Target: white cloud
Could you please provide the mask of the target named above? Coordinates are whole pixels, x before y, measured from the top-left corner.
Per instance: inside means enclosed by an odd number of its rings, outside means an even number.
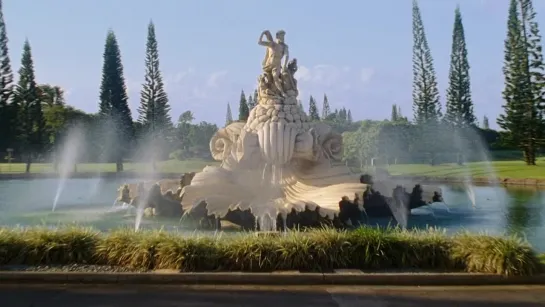
[[[360,77],[361,81],[365,84],[369,83],[369,82],[373,76],[375,71],[371,68],[363,68],[360,73]]]
[[[324,64],[320,64],[314,66],[310,68],[304,66],[300,66],[296,74],[296,78],[301,82],[306,83],[312,83],[317,85],[326,86],[331,86],[335,84],[339,79],[343,73],[346,73],[346,71],[337,67],[333,65]]]
[[[164,83],[165,83],[165,87],[167,90],[170,86],[174,86],[186,80],[190,77],[195,74],[195,70],[193,68],[189,68],[189,69],[170,75],[166,75]]]
[[[223,78],[227,75],[227,71],[223,70],[224,71],[220,71],[214,72],[210,74],[206,83],[206,86],[209,87],[217,87],[219,82]]]

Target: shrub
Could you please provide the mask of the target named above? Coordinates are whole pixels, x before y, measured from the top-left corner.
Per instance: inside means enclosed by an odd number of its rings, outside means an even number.
[[[227,236],[202,236],[160,231],[148,231],[136,232],[126,229],[105,233],[83,228],[62,228],[55,230],[41,228],[19,229],[0,229],[0,264],[33,265],[93,264],[119,266],[142,270],[163,269],[174,269],[187,272],[200,271],[251,271],[298,270],[327,272],[335,269],[396,270],[460,271],[514,275],[530,275],[542,272],[543,264],[528,244],[516,238],[506,238],[464,233],[449,237],[441,231],[433,229],[425,231],[405,231],[391,228],[384,229],[366,227],[351,231],[340,231],[332,229],[319,229],[289,232],[284,235],[259,237],[252,233],[244,233]]]

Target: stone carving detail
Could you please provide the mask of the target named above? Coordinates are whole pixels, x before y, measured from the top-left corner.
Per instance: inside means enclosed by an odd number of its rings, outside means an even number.
[[[289,60],[288,45],[284,42],[285,31],[277,31],[275,42],[269,30],[262,32],[258,44],[266,47],[266,53],[262,65],[262,72],[258,79],[258,104],[251,110],[246,123],[237,122],[219,130],[211,139],[210,148],[213,158],[222,162],[220,167],[207,167],[201,172],[196,174],[190,185],[184,187],[181,193],[183,210],[191,215],[192,210],[201,210],[205,200],[207,213],[221,218],[234,210],[249,211],[258,219],[262,230],[267,223],[262,219],[270,216],[270,228],[275,228],[276,218],[279,214],[284,217],[294,211],[316,210],[323,217],[333,218],[338,212],[338,202],[343,195],[362,194],[366,186],[359,182],[358,176],[351,173],[346,166],[333,163],[342,159],[342,135],[333,131],[331,127],[323,123],[312,123],[297,101],[298,91],[295,75],[297,71],[297,59]],[[385,196],[390,196],[396,183],[383,182],[373,187]]]

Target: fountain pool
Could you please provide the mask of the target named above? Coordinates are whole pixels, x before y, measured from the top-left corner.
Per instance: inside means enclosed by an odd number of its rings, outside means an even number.
[[[59,198],[56,210],[52,213],[51,208],[60,179],[6,180],[0,180],[0,226],[10,227],[19,226],[57,226],[74,224],[93,227],[103,231],[124,227],[134,227],[136,210],[112,209],[113,200],[120,185],[131,180],[127,179],[96,179],[70,179],[65,182],[65,187]],[[539,251],[545,252],[545,191],[533,188],[493,186],[472,186],[476,204],[474,208],[463,186],[441,186],[446,205],[437,204],[412,210],[408,223],[409,228],[424,228],[428,226],[443,228],[449,233],[465,230],[476,232],[487,232],[491,234],[515,234],[523,236]],[[143,219],[141,227],[147,229],[162,229],[193,232],[194,228],[187,227],[177,219],[152,217]],[[385,225],[396,222],[389,219],[372,219],[368,222],[373,225]]]

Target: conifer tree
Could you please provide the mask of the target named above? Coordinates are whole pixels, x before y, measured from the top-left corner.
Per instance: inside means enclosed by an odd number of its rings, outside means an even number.
[[[499,126],[506,131],[506,141],[522,150],[527,165],[535,165],[538,146],[543,143],[544,126],[541,110],[545,100],[543,95],[545,90],[543,73],[545,66],[543,59],[540,35],[531,0],[511,0],[508,17],[507,36],[505,43],[504,70],[505,80],[505,88],[503,92],[505,103],[503,107],[505,112],[497,120]]]
[[[134,131],[131,113],[129,108],[120,50],[115,34],[111,29],[107,35],[103,57],[104,59],[102,71],[102,78],[100,91],[99,114],[101,118],[104,122],[102,132],[103,139],[107,140],[105,148],[109,153],[108,158],[112,157],[116,164],[116,170],[119,172],[123,171],[123,159],[128,152],[129,154],[134,138]]]
[[[320,119],[316,103],[315,99],[311,96],[310,95],[309,104],[309,117],[311,121],[319,121]]]
[[[322,117],[321,115],[322,120],[326,120],[330,118],[329,117],[331,113],[330,106],[328,100],[328,98],[326,94],[324,94],[322,109]]]
[[[251,95],[249,95],[248,99],[248,103],[247,103],[249,111],[250,111],[255,107],[256,103],[255,99],[258,97],[255,98]]]
[[[138,122],[142,125],[144,136],[153,143],[149,145],[154,148],[151,158],[152,167],[155,171],[155,164],[160,155],[164,155],[165,146],[173,128],[172,120],[169,113],[170,109],[169,100],[164,88],[164,84],[159,65],[159,53],[154,24],[150,21],[148,27],[148,31],[146,47],[145,70],[145,81],[142,88],[141,93]]]
[[[36,156],[43,153],[46,141],[45,122],[37,82],[36,84],[34,67],[29,40],[25,40],[21,62],[21,67],[19,70],[19,80],[15,88],[14,103],[17,107],[17,122],[19,123],[20,133],[21,150],[24,153],[26,165],[26,172],[29,173],[31,164]]]
[[[399,120],[398,109],[396,104],[393,104],[392,107],[390,120],[393,122],[395,122]]]
[[[351,111],[352,110],[348,110],[347,117],[347,121],[348,123],[352,123],[353,121]]]
[[[464,128],[474,126],[476,121],[473,109],[473,104],[471,96],[469,71],[470,67],[468,61],[464,30],[460,9],[457,7],[455,11],[455,17],[452,40],[451,60],[449,74],[449,85],[447,91],[446,113],[445,114],[444,121],[456,128]]]
[[[2,152],[13,145],[14,138],[13,137],[16,132],[13,128],[17,124],[15,120],[16,109],[12,108],[11,102],[13,90],[13,75],[8,52],[8,40],[5,22],[3,15],[3,9],[2,0],[0,0],[0,152]]]
[[[233,121],[232,113],[229,102],[227,105],[226,121],[225,126],[226,126],[232,123]]]
[[[244,92],[242,89],[241,93],[239,105],[239,121],[247,121],[247,120],[249,116],[249,110],[248,103]]]
[[[489,120],[487,116],[485,115],[483,118],[482,130],[483,129],[487,130],[490,129],[489,124]]]
[[[437,85],[437,80],[430,48],[426,37],[419,7],[417,1],[413,0],[413,99],[414,119],[417,124],[427,124],[436,122],[440,118],[441,114],[439,97],[439,93]]]

